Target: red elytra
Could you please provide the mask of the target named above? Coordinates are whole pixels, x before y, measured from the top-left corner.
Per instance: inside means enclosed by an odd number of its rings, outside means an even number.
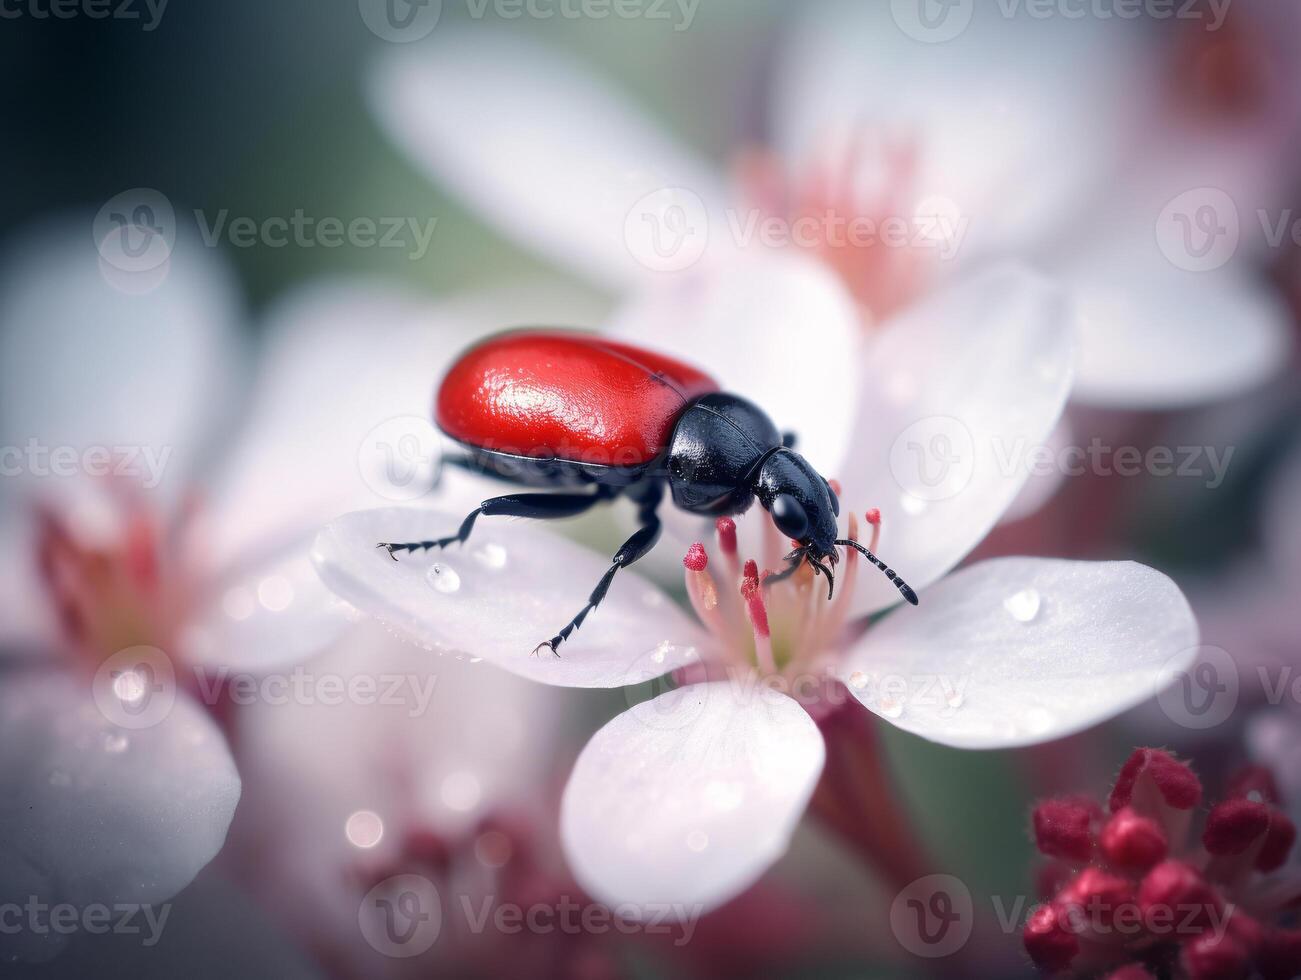
[[[451,366],[437,391],[434,420],[448,436],[468,445],[514,455],[630,466],[648,463],[665,450],[678,416],[692,399],[719,390],[715,381],[700,370],[665,355],[582,332],[529,330],[495,335],[469,349]]]

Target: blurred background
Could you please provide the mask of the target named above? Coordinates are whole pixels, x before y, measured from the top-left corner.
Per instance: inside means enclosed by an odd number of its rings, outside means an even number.
[[[0,758],[10,842],[0,898],[50,891],[83,908],[81,881],[131,880],[170,911],[150,943],[150,928],[13,936],[0,975],[20,977],[481,976],[504,970],[563,976],[807,976],[1034,975],[1019,932],[1040,885],[1030,814],[1034,801],[1063,792],[1102,797],[1134,746],[1163,745],[1194,765],[1213,800],[1244,763],[1270,764],[1281,786],[1301,790],[1301,715],[1292,670],[1301,665],[1298,392],[1294,347],[1301,290],[1301,27],[1290,5],[1234,0],[1201,4],[882,2],[877,7],[764,0],[372,3],[0,0],[0,367],[5,473],[5,710],[20,716]],[[1216,704],[1209,724],[1153,700],[1096,729],[1033,749],[961,753],[881,725],[880,738],[899,800],[940,872],[960,879],[974,898],[979,956],[929,959],[891,928],[892,886],[806,817],[785,856],[749,892],[701,920],[690,941],[578,929],[575,934],[493,930],[393,956],[367,937],[355,910],[373,884],[411,867],[465,881],[464,894],[574,895],[556,839],[558,797],[576,755],[593,731],[650,692],[546,689],[476,666],[425,651],[354,615],[324,639],[260,622],[284,581],[307,597],[307,565],[277,565],[247,633],[185,633],[179,612],[212,580],[226,612],[254,599],[225,584],[243,555],[274,556],[281,513],[297,514],[299,537],[358,501],[401,502],[358,474],[358,443],[426,438],[419,426],[372,435],[380,420],[420,414],[428,403],[399,401],[473,336],[519,322],[601,327],[633,289],[627,269],[565,209],[589,162],[614,146],[635,155],[644,123],[754,202],[797,197],[770,158],[785,152],[788,178],[804,172],[800,151],[846,138],[831,124],[846,118],[870,132],[850,183],[875,202],[896,153],[921,155],[912,192],[961,263],[1016,258],[1074,290],[1082,311],[1076,382],[1056,445],[1107,444],[1106,465],[1038,476],[974,554],[1138,559],[1173,576],[1194,606],[1208,647],[1191,678]],[[186,731],[213,756],[145,755],[108,802],[54,798],[62,772],[43,728],[64,702],[26,687],[31,664],[55,648],[159,642],[139,620],[153,617],[193,646],[237,644],[236,667],[257,676],[263,646],[342,678],[364,670],[438,675],[430,711],[200,697]],[[109,516],[27,447],[168,444],[176,455],[144,492],[113,493]],[[837,264],[870,329],[917,294],[910,268]],[[551,86],[628,102],[638,121],[625,132],[598,113],[546,101]],[[189,829],[160,842],[121,823],[152,799]],[[176,585],[144,603],[111,570],[165,555],[147,577]],[[563,531],[603,550],[620,540],[618,517],[603,513]],[[437,816],[409,822],[399,845],[390,812],[424,811],[397,786],[435,786]],[[1173,466],[1117,472],[1120,447],[1170,448]],[[40,800],[51,839],[28,851],[25,800]],[[682,600],[679,552],[646,571]],[[177,771],[238,770],[239,779],[192,790]],[[143,872],[108,853],[116,846],[167,855]],[[192,820],[227,809],[230,829],[207,839]],[[160,259],[132,232],[156,223],[166,244]],[[969,217],[970,236],[954,240],[943,219]],[[642,189],[671,183],[651,159]],[[492,114],[519,92],[519,116]]]

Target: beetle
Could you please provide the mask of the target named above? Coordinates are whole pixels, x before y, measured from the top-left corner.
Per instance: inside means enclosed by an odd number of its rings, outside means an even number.
[[[455,534],[427,541],[377,544],[397,560],[396,552],[446,548],[467,541],[479,516],[508,516],[546,519],[572,517],[623,494],[638,506],[639,528],[620,547],[581,611],[533,653],[548,647],[553,654],[604,598],[616,573],[646,555],[658,541],[662,527],[657,513],[666,485],[677,508],[697,515],[739,515],[758,501],[781,533],[797,545],[785,558],[787,568],[766,581],[789,576],[805,562],[828,579],[828,598],[833,594],[837,547],[853,547],[892,581],[906,600],[916,606],[917,594],[889,567],[856,540],[836,537],[839,502],[830,484],[794,448],[794,436],[781,434],[762,409],[738,395],[723,392],[710,376],[684,362],[640,347],[577,331],[523,329],[497,334],[469,347],[450,367],[437,390],[434,411],[436,425],[466,452],[452,461],[478,472],[554,493],[509,493],[485,500],[465,517]]]

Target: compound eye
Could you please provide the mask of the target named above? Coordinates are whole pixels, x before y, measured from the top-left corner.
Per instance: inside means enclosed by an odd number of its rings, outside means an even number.
[[[829,482],[825,481],[830,500],[833,513],[834,516],[838,517],[840,512],[840,508],[837,494],[831,486]]]
[[[775,524],[785,536],[795,539],[802,539],[808,531],[808,520],[806,512],[798,500],[789,494],[779,494],[774,499],[770,511]]]

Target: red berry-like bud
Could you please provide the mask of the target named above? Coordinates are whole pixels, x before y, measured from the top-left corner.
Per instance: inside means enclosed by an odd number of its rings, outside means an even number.
[[[1099,811],[1097,805],[1087,800],[1076,798],[1065,798],[1045,801],[1037,806],[1033,813],[1033,823],[1036,845],[1045,855],[1083,863],[1089,861],[1093,848],[1092,824]]]
[[[1273,773],[1269,768],[1262,766],[1247,766],[1240,770],[1231,780],[1226,796],[1233,798],[1245,798],[1273,804],[1281,803],[1281,799]]]
[[[1216,936],[1209,934],[1194,939],[1184,946],[1180,958],[1185,973],[1192,980],[1243,980],[1248,974],[1251,963],[1250,956],[1238,941],[1227,935]]]
[[[1130,964],[1119,969],[1106,976],[1105,980],[1155,980],[1154,975],[1145,968],[1137,964]]]
[[[1265,841],[1257,857],[1256,866],[1258,870],[1266,872],[1277,869],[1286,861],[1296,840],[1296,828],[1288,816],[1275,807],[1270,807],[1270,820]]]
[[[1165,833],[1157,821],[1139,814],[1130,807],[1123,807],[1111,816],[1103,828],[1100,838],[1101,848],[1108,861],[1119,868],[1135,871],[1146,871],[1164,859],[1167,853],[1168,845]]]
[[[1208,852],[1217,856],[1241,854],[1254,844],[1267,832],[1270,822],[1270,814],[1266,805],[1245,799],[1232,799],[1215,805],[1209,813],[1202,841]]]
[[[1291,980],[1301,975],[1301,930],[1293,929],[1278,929],[1265,932],[1256,959],[1256,966],[1264,980]]]
[[[1129,880],[1094,867],[1087,867],[1058,894],[1056,901],[1058,907],[1083,923],[1087,923],[1102,929],[1109,929],[1115,922],[1118,914],[1134,915],[1136,903],[1133,886]]]
[[[1138,902],[1149,931],[1166,936],[1201,932],[1224,907],[1219,894],[1192,865],[1176,860],[1166,860],[1154,868],[1143,878],[1138,891]]]
[[[1048,972],[1055,972],[1067,968],[1080,950],[1079,939],[1067,929],[1066,921],[1052,904],[1039,905],[1030,915],[1023,930],[1023,940],[1026,950],[1037,967]]]
[[[1115,783],[1109,802],[1109,809],[1114,812],[1135,802],[1135,793],[1142,795],[1145,784],[1149,783],[1166,805],[1181,810],[1191,809],[1201,800],[1202,788],[1199,779],[1189,766],[1179,761],[1163,750],[1147,748],[1136,749],[1124,765]]]

